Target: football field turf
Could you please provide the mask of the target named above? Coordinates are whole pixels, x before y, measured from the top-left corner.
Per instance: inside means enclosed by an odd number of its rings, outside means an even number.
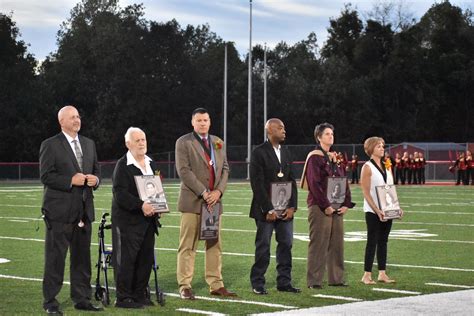
[[[167,295],[165,306],[157,306],[127,312],[131,314],[154,314],[160,312],[171,314],[184,314],[205,312],[237,315],[264,312],[270,312],[346,303],[356,300],[367,301],[451,291],[474,287],[474,186],[398,186],[398,195],[406,216],[400,221],[394,221],[389,241],[387,274],[398,283],[367,286],[360,283],[363,272],[366,227],[362,207],[362,196],[359,186],[352,186],[353,201],[358,205],[345,215],[345,262],[346,280],[349,286],[345,288],[324,286],[323,290],[313,290],[306,287],[306,260],[308,240],[308,227],[305,191],[299,191],[299,205],[294,224],[293,267],[293,285],[302,289],[301,294],[281,293],[276,290],[275,258],[273,256],[266,276],[269,295],[259,296],[252,293],[249,281],[249,272],[253,261],[255,230],[255,222],[247,216],[252,194],[248,183],[229,183],[223,199],[224,213],[222,220],[223,260],[223,274],[225,286],[239,294],[237,299],[222,299],[211,296],[204,279],[204,243],[200,242],[195,268],[193,290],[198,297],[197,301],[183,301],[177,296],[176,267],[180,214],[175,210],[179,186],[176,182],[167,182],[165,188],[171,211],[161,221],[163,226],[156,240],[157,261],[160,266],[158,279],[161,287]],[[2,183],[0,190],[0,315],[21,314],[43,314],[41,284],[44,260],[44,224],[39,217],[42,197],[42,186],[34,184]],[[112,195],[110,184],[103,184],[95,193],[96,219],[93,228],[93,244],[91,248],[93,269],[91,282],[95,283],[97,252],[97,236],[98,222],[102,214],[110,211]],[[71,315],[78,314],[69,296],[69,285],[65,284],[58,298],[62,310]],[[123,314],[127,311],[108,306],[103,314]],[[106,231],[106,242],[110,244],[111,231]],[[272,257],[275,253],[276,242],[272,240]],[[65,281],[69,281],[69,271],[65,272]],[[111,298],[113,303],[116,294],[112,289]],[[113,287],[113,278],[110,272],[109,281]],[[150,284],[154,291],[153,274]],[[374,277],[377,271],[375,264]]]

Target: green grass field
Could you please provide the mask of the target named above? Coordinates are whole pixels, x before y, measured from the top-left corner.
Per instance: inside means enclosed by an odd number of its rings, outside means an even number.
[[[350,286],[346,288],[325,287],[321,290],[306,289],[307,219],[306,192],[299,191],[299,208],[295,220],[295,237],[293,249],[293,284],[303,289],[301,294],[280,293],[276,289],[275,258],[271,263],[266,276],[269,295],[260,297],[252,293],[249,281],[249,273],[253,260],[255,223],[247,216],[252,193],[247,183],[229,184],[224,199],[223,233],[223,274],[226,287],[238,293],[239,299],[216,299],[210,296],[203,275],[204,256],[202,250],[197,256],[193,289],[199,297],[197,301],[183,301],[177,297],[176,271],[176,250],[178,246],[179,222],[180,215],[176,210],[178,183],[166,183],[165,188],[172,212],[162,219],[163,228],[156,240],[157,260],[160,266],[159,283],[167,294],[166,305],[128,312],[132,314],[153,314],[160,312],[171,314],[189,313],[177,309],[187,309],[228,314],[243,314],[282,311],[294,308],[303,308],[348,303],[346,300],[312,296],[318,294],[350,297],[366,301],[408,296],[416,293],[374,291],[374,288],[417,292],[423,294],[451,291],[474,286],[474,188],[461,186],[406,186],[397,188],[405,215],[403,220],[394,222],[389,244],[387,273],[398,282],[390,285],[379,284],[370,287],[359,283],[363,273],[363,263],[365,244],[365,225],[360,187],[352,187],[353,199],[358,205],[345,216],[345,245],[346,279]],[[44,260],[44,223],[39,219],[42,193],[42,186],[33,184],[2,183],[0,187],[0,257],[10,261],[0,263],[0,315],[44,313],[42,307],[41,283]],[[110,212],[112,194],[110,184],[104,184],[95,194],[96,218],[100,219],[101,213]],[[65,284],[58,298],[62,310],[71,315],[78,314],[69,296],[69,285]],[[92,250],[93,266],[97,259],[97,223],[94,223]],[[105,314],[124,314],[124,310],[108,307]],[[93,268],[93,284],[97,269]],[[275,242],[272,243],[272,255],[275,251]],[[67,270],[64,280],[70,280]],[[115,300],[115,294],[112,290],[111,299]],[[110,243],[110,230],[106,242]],[[113,284],[113,278],[109,276],[109,282]]]

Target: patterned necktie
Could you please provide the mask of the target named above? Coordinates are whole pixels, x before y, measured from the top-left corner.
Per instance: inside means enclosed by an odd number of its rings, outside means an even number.
[[[79,147],[78,142],[77,140],[73,140],[75,155],[79,166],[81,171],[83,171],[83,155],[80,148]]]
[[[202,140],[205,146],[208,150],[210,149],[208,140],[205,136],[203,139],[202,137]]]
[[[205,152],[206,159],[209,165],[208,166],[210,175],[209,180],[209,189],[212,190],[214,189],[215,175],[215,173],[213,163],[210,156]],[[205,146],[209,151],[210,149],[210,148],[208,140],[205,136],[202,140]]]

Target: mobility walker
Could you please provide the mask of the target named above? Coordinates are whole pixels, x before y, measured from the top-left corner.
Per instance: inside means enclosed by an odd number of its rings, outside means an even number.
[[[101,301],[104,306],[110,305],[110,296],[107,271],[109,267],[113,268],[112,255],[112,250],[105,247],[104,231],[111,229],[111,224],[106,224],[109,213],[103,213],[98,232],[99,246],[98,261],[96,265],[97,269],[95,296],[97,301]],[[154,252],[154,260],[153,265],[155,289],[157,302],[163,307],[165,304],[165,295],[158,285],[158,278],[157,271],[159,267],[156,262],[156,256]],[[158,217],[156,219],[156,225],[157,229],[156,233],[158,236],[158,229],[162,227]],[[146,298],[151,299],[151,291],[148,285],[147,287],[146,292]],[[104,284],[104,288],[100,282],[100,278],[101,270],[103,272]]]

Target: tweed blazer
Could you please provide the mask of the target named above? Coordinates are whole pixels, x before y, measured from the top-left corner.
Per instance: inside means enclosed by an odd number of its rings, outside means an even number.
[[[181,212],[200,213],[202,204],[204,201],[201,196],[204,191],[208,189],[210,176],[209,167],[204,150],[201,144],[192,132],[179,138],[176,142],[175,154],[176,168],[181,181],[180,190],[178,201],[178,210]],[[227,161],[225,145],[219,137],[213,135],[209,135],[210,141],[214,155],[215,162],[214,166],[215,174],[214,189],[219,190],[223,194],[226,188],[229,174],[229,166]]]

